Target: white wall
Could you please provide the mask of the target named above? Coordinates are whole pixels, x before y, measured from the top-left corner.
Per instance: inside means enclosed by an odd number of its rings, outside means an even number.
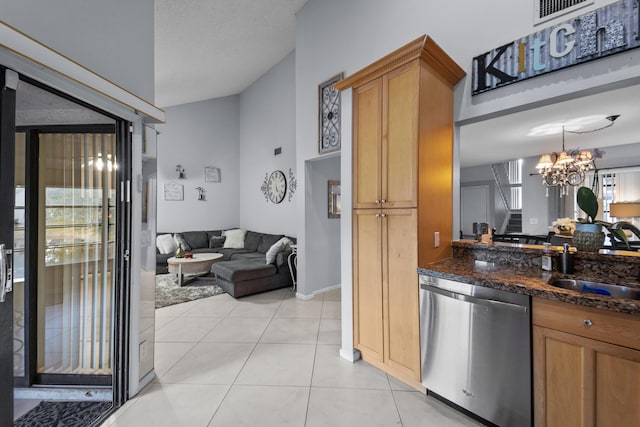
[[[340,180],[340,156],[335,155],[306,163],[306,174],[305,215],[307,235],[321,236],[321,238],[306,240],[305,248],[307,259],[314,265],[314,275],[312,279],[305,282],[304,286],[298,286],[298,294],[309,296],[324,289],[339,286],[341,281],[340,219],[334,218],[328,218],[328,180]],[[345,213],[349,216],[350,212]]]
[[[1,19],[8,24],[66,56],[150,102],[154,102],[154,0],[118,0],[102,1],[66,0],[62,3],[45,0],[0,0]]]
[[[157,231],[164,232],[225,229],[238,226],[239,212],[238,194],[240,190],[238,149],[239,137],[239,96],[226,97],[166,108],[166,124],[155,127],[160,133],[157,139],[158,165],[158,199],[157,203],[158,219]],[[165,201],[163,197],[163,188],[166,183],[176,183],[184,185],[184,201]],[[204,166],[214,166],[221,169],[221,183],[204,182]],[[196,186],[205,188],[206,201],[198,201]],[[175,168],[179,163],[185,170],[187,179],[179,179]]]
[[[288,192],[292,186],[289,177],[291,171],[298,182],[296,170],[295,101],[295,54],[291,53],[254,83],[240,95],[239,112],[239,219],[239,226],[246,229],[275,234],[297,236],[295,220],[295,205],[298,195],[294,192],[291,199],[288,193],[282,203],[276,204],[266,200],[260,188],[266,176],[275,170],[282,170],[287,178]],[[282,153],[276,156],[273,150],[278,147],[282,147]]]

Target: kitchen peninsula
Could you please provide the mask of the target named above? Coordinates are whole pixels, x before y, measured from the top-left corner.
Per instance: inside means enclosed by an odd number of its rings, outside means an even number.
[[[542,246],[468,241],[453,241],[453,257],[420,267],[418,271],[422,277],[443,279],[525,295],[532,297],[531,311],[533,414],[533,426],[592,426],[596,425],[635,426],[640,424],[640,301],[566,289],[550,285],[552,281],[562,277],[593,282],[623,285],[630,288],[640,289],[640,253],[620,251],[578,252],[574,255],[575,275],[564,275],[557,273],[558,247],[552,248],[553,272],[541,270],[541,256],[547,254]]]

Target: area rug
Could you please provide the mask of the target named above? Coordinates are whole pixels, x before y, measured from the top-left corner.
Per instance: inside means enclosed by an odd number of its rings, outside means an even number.
[[[14,427],[85,427],[90,425],[95,421],[99,419],[101,415],[112,407],[112,402],[77,401],[73,402],[51,402],[43,401],[31,410],[14,422]]]
[[[200,278],[189,284],[181,287],[177,285],[174,274],[164,274],[156,276],[155,308],[159,308],[212,296],[224,293],[224,290],[215,283],[214,279],[210,278]]]

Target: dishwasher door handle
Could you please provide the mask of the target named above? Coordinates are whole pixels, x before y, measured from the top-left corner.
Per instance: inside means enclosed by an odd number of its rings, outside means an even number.
[[[528,311],[528,307],[516,304],[489,299],[480,298],[447,290],[421,283],[420,286],[422,290],[433,292],[446,297],[466,302],[497,308],[503,308],[515,311],[518,311],[526,313]]]

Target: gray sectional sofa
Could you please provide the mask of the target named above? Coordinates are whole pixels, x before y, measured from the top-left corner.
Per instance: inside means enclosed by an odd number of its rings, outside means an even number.
[[[223,259],[213,264],[212,271],[215,275],[217,284],[233,297],[240,297],[293,285],[288,266],[288,257],[291,252],[290,248],[285,248],[277,253],[273,262],[266,264],[266,252],[283,237],[287,237],[295,244],[295,238],[282,235],[276,235],[251,231],[247,230],[244,240],[244,248],[224,248],[223,229],[213,231],[190,231],[177,233],[178,239],[183,238],[183,248],[186,252],[199,253],[222,253]],[[167,259],[174,254],[162,254],[157,251],[156,258],[156,274],[168,273]],[[170,233],[157,233],[161,235]]]

